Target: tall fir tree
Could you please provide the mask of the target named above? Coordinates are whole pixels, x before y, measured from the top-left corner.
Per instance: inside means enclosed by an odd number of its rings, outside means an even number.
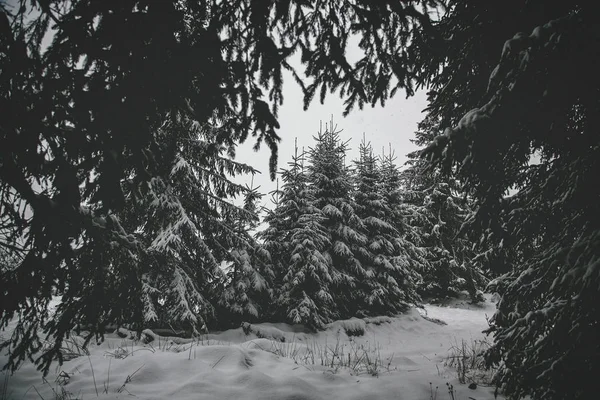
[[[356,213],[353,198],[353,181],[349,166],[345,163],[347,143],[341,141],[338,130],[333,122],[326,124],[325,131],[321,128],[314,138],[316,144],[310,149],[309,156],[308,177],[314,199],[313,204],[322,214],[324,218],[322,223],[331,244],[324,252],[330,267],[330,274],[333,281],[332,290],[341,319],[357,315],[360,311],[360,305],[367,293],[357,284],[372,277],[361,261],[361,257],[367,260],[370,256],[366,247],[367,239],[364,233],[364,223]]]
[[[305,151],[300,152],[295,139],[295,150],[287,169],[282,169],[279,173],[283,186],[279,189],[279,179],[277,188],[272,194],[273,209],[267,209],[265,217],[263,221],[266,225],[265,229],[258,233],[258,238],[262,241],[265,248],[269,253],[278,277],[282,275],[281,271],[285,270],[285,266],[289,261],[289,255],[291,251],[291,237],[294,229],[301,215],[305,213],[309,203],[307,181],[305,170]]]
[[[509,399],[585,399],[594,397],[597,391],[595,380],[600,372],[600,311],[595,301],[600,289],[600,204],[597,177],[600,172],[599,109],[600,30],[596,20],[598,3],[587,1],[555,3],[514,1],[509,3],[454,3],[455,7],[436,24],[444,39],[423,38],[423,60],[438,71],[427,78],[432,90],[429,113],[442,119],[443,135],[437,136],[422,154],[447,171],[455,170],[475,201],[475,210],[468,222],[470,231],[481,236],[479,240],[491,248],[507,250],[509,270],[493,284],[502,296],[490,321],[494,341],[486,356],[488,362],[499,367],[495,382]]]
[[[416,275],[414,270],[417,260],[407,263],[401,262],[401,254],[406,250],[400,246],[404,244],[400,232],[391,224],[392,209],[384,194],[382,170],[378,159],[374,155],[371,145],[363,139],[359,148],[360,159],[355,162],[355,184],[354,198],[356,213],[363,222],[364,232],[367,239],[366,248],[359,256],[370,277],[357,284],[365,293],[363,308],[358,315],[385,315],[394,314],[404,310],[408,305],[419,301],[415,291]]]
[[[411,212],[410,223],[419,233],[422,247],[426,250],[428,262],[421,271],[422,281],[419,290],[421,295],[434,298],[457,297],[461,291],[468,291],[472,302],[484,301],[482,291],[488,280],[481,270],[481,262],[475,259],[477,254],[474,244],[462,230],[471,212],[470,201],[462,191],[456,178],[428,165],[427,161],[419,158],[419,151],[409,154],[408,167],[402,173],[405,202],[409,204],[406,210]],[[419,146],[423,146],[431,142],[439,134],[439,124],[429,118],[420,123],[413,142]]]
[[[414,304],[422,301],[416,289],[422,283],[422,278],[419,272],[427,268],[428,262],[420,231],[411,224],[411,219],[414,215],[414,211],[411,205],[406,200],[400,171],[396,163],[396,158],[390,146],[389,153],[383,152],[378,164],[380,172],[380,179],[379,190],[388,207],[384,220],[393,227],[396,233],[394,243],[396,250],[394,258],[394,263],[399,266],[405,276],[407,288],[410,288],[410,298]]]
[[[310,204],[303,215],[301,215],[292,233],[291,242],[292,250],[290,260],[285,274],[282,279],[283,283],[279,296],[279,303],[283,308],[287,320],[293,323],[301,323],[313,329],[323,328],[328,323],[339,317],[338,306],[339,297],[335,296],[331,271],[330,262],[326,252],[331,243],[326,230],[323,225],[325,218],[320,211]]]
[[[253,248],[253,240],[248,231],[258,218],[252,205],[257,193],[247,187],[232,182],[231,177],[241,174],[255,174],[253,167],[232,160],[233,150],[224,145],[217,145],[214,138],[222,131],[212,126],[204,127],[181,118],[161,126],[162,133],[172,139],[163,139],[169,145],[159,155],[171,160],[171,168],[166,168],[161,176],[152,179],[146,190],[139,193],[139,206],[148,212],[142,214],[138,208],[126,208],[119,216],[125,229],[136,231],[140,240],[148,247],[143,250],[164,266],[150,268],[144,277],[144,309],[148,310],[143,323],[150,327],[158,324],[190,329],[193,333],[227,323],[228,318],[215,312],[223,295],[222,284],[228,280],[221,268],[222,261],[233,261],[231,251],[235,249],[247,250]],[[249,199],[248,207],[241,207],[234,204],[234,198],[241,196]],[[160,163],[168,165],[166,161],[155,160]],[[151,319],[153,312],[157,318]]]
[[[237,222],[233,227],[237,230],[237,234],[246,239],[245,241],[232,246],[222,263],[227,263],[225,278],[220,289],[222,293],[218,301],[219,307],[218,312],[221,327],[237,327],[243,322],[256,322],[262,319],[268,318],[273,298],[273,283],[274,273],[272,269],[268,251],[254,237],[253,231],[258,227],[260,221],[257,203],[263,196],[251,182],[244,194],[243,212],[237,218]]]
[[[323,253],[330,241],[322,225],[323,217],[320,211],[313,206],[314,199],[305,169],[305,154],[303,150],[299,155],[297,145],[294,155],[286,170],[280,172],[283,183],[281,190],[276,195],[277,202],[275,209],[268,214],[264,221],[269,225],[259,235],[270,254],[275,273],[276,290],[276,303],[274,313],[276,317],[294,323],[301,323],[312,328],[321,328],[336,317],[334,300],[330,293],[331,277],[329,271],[329,264]]]

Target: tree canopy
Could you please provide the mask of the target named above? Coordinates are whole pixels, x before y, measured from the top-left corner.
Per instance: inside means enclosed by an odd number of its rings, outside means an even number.
[[[597,295],[600,285],[599,250],[600,216],[598,188],[595,177],[599,172],[599,65],[600,31],[595,20],[598,10],[596,3],[583,1],[549,5],[540,1],[493,2],[451,2],[449,12],[436,24],[445,37],[442,42],[430,41],[431,45],[422,47],[424,66],[440,72],[423,76],[430,89],[429,116],[441,118],[443,133],[435,139],[422,154],[458,177],[475,201],[475,209],[466,223],[474,239],[483,242],[490,248],[489,255],[504,253],[508,272],[491,284],[503,296],[489,328],[495,340],[487,356],[488,362],[500,365],[497,383],[511,399],[529,395],[537,399],[590,398],[600,362],[600,346],[592,337],[598,337],[600,314],[591,298]]]
[[[357,1],[166,1],[20,0],[14,5],[0,4],[0,106],[4,111],[0,132],[0,172],[3,230],[0,245],[19,255],[19,266],[2,270],[1,323],[4,327],[17,311],[24,321],[4,346],[12,346],[11,369],[43,348],[36,334],[40,330],[55,338],[55,346],[41,354],[40,365],[46,372],[63,339],[73,327],[86,327],[88,340],[102,333],[107,323],[143,324],[160,317],[159,308],[197,332],[216,318],[210,299],[215,296],[215,283],[222,279],[217,261],[245,236],[233,228],[241,211],[225,199],[245,193],[243,188],[227,179],[233,174],[254,173],[251,167],[234,162],[235,146],[253,135],[257,147],[264,143],[271,149],[271,173],[274,177],[277,154],[277,110],[282,101],[282,70],[290,70],[304,91],[306,107],[318,91],[322,101],[327,91],[338,90],[347,100],[347,109],[384,100],[398,87],[413,91],[405,48],[418,26],[429,26],[428,15],[419,9],[436,3],[412,1],[401,4]],[[365,56],[352,66],[344,55],[352,31],[360,37]],[[305,72],[296,71],[287,61],[296,50],[301,52]],[[56,313],[49,315],[46,310],[51,295],[64,297]]]

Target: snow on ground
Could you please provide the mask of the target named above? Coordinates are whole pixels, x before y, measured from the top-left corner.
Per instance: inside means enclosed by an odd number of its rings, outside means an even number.
[[[453,344],[484,338],[481,331],[487,327],[486,315],[491,316],[496,308],[489,300],[483,306],[472,306],[461,300],[444,305],[425,305],[424,309],[413,309],[401,316],[338,321],[322,332],[308,333],[300,327],[283,324],[259,324],[209,335],[196,342],[158,337],[149,344],[122,338],[115,334],[109,335],[103,344],[91,346],[88,355],[77,357],[52,370],[44,381],[32,364],[25,364],[13,375],[0,374],[0,399],[115,399],[135,397],[141,399],[249,399],[306,400],[329,399],[494,400],[493,388],[480,386],[473,390],[458,382],[456,370],[443,365]],[[454,386],[453,396],[449,393],[447,383]],[[6,358],[4,354],[0,359],[0,364],[5,365]]]

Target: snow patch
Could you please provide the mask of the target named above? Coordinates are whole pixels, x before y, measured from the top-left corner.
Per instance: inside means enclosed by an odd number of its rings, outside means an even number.
[[[297,325],[277,324],[251,324],[248,336],[242,328],[208,334],[195,339],[166,338],[149,331],[155,338],[150,344],[109,333],[102,344],[90,346],[89,353],[66,362],[57,369],[52,368],[44,382],[32,363],[27,362],[12,376],[0,375],[0,385],[7,384],[6,391],[10,398],[24,399],[55,398],[53,390],[60,392],[59,378],[67,382],[62,388],[78,398],[93,398],[112,399],[134,397],[149,400],[171,398],[185,400],[231,399],[282,399],[293,400],[348,399],[352,400],[367,399],[381,400],[394,398],[413,399],[430,399],[430,387],[446,388],[446,382],[454,386],[456,399],[494,400],[493,389],[480,386],[473,390],[458,383],[456,371],[443,365],[449,350],[456,341],[484,338],[481,331],[488,327],[485,318],[496,306],[488,301],[481,307],[475,307],[457,300],[446,305],[425,305],[423,310],[412,309],[398,317],[356,318],[332,323],[323,331],[311,333]],[[316,361],[319,353],[336,347],[348,354],[348,349],[361,349],[379,357],[382,365],[376,375],[364,372],[357,373],[347,368],[331,368],[317,361],[313,364],[304,362],[293,354],[314,352]],[[420,311],[429,317],[445,321],[447,325],[434,324],[423,318]],[[362,330],[363,336],[349,336],[338,333]],[[6,353],[0,356],[1,364],[6,363]]]

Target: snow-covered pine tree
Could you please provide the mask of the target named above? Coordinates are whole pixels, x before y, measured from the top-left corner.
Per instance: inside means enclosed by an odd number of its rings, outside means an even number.
[[[273,209],[267,209],[263,222],[266,226],[264,230],[258,232],[257,236],[264,247],[269,253],[276,277],[276,287],[280,286],[282,277],[289,263],[289,258],[291,251],[291,237],[299,219],[306,211],[309,201],[307,187],[307,178],[304,170],[305,156],[304,152],[299,153],[296,139],[295,150],[287,169],[282,169],[279,173],[282,183],[281,189],[278,182],[278,189],[272,193]]]
[[[359,257],[363,255],[368,258],[367,240],[364,234],[364,226],[362,221],[356,213],[352,196],[353,192],[353,183],[351,171],[345,163],[347,143],[342,142],[339,136],[339,132],[332,122],[323,130],[322,127],[315,138],[316,144],[310,149],[309,156],[308,177],[314,199],[313,205],[321,212],[324,219],[322,223],[331,244],[326,250],[325,254],[330,266],[330,275],[333,282],[331,289],[341,318],[346,318],[354,316],[360,311],[360,305],[366,295],[356,284],[371,278],[371,274],[363,265]]]
[[[403,194],[404,200],[408,204],[405,210],[410,217],[409,224],[419,232],[422,247],[426,250],[426,258],[428,262],[421,271],[422,280],[419,291],[422,296],[439,298],[449,296],[456,297],[462,291],[468,291],[472,301],[478,302],[483,300],[482,288],[486,285],[488,280],[480,269],[480,262],[475,260],[476,254],[473,243],[461,229],[471,211],[469,201],[466,195],[460,191],[460,186],[455,177],[442,173],[439,169],[429,166],[427,161],[419,158],[419,151],[409,154],[408,166],[402,173],[404,190]],[[423,146],[429,143],[439,134],[439,124],[429,117],[420,123],[413,142],[419,146]]]
[[[309,204],[297,222],[292,232],[291,243],[291,256],[283,277],[278,303],[290,323],[300,323],[314,329],[323,328],[326,324],[340,317],[337,311],[339,298],[334,297],[333,292],[330,261],[325,252],[330,245],[328,233],[322,225],[325,219],[320,210]]]
[[[272,284],[272,273],[267,252],[257,243],[252,243],[252,246],[234,248],[229,251],[228,261],[229,265],[226,269],[226,279],[223,284],[222,293],[219,301],[218,312],[219,328],[226,328],[239,327],[242,322],[257,322],[269,317],[273,297]]]
[[[391,146],[388,153],[383,152],[379,160],[380,177],[381,181],[379,187],[383,198],[387,204],[388,208],[384,221],[392,225],[397,233],[395,237],[395,245],[396,251],[394,259],[395,264],[399,265],[409,281],[417,286],[412,288],[415,292],[422,279],[419,272],[427,267],[426,251],[422,247],[422,238],[419,230],[409,223],[415,215],[415,211],[411,205],[405,201],[400,171],[396,163],[396,158]],[[413,292],[414,303],[420,301],[420,296]]]
[[[125,209],[119,216],[126,228],[135,231],[146,247],[143,252],[148,254],[157,263],[144,272],[142,291],[146,326],[170,326],[195,333],[202,329],[219,327],[228,322],[228,316],[215,314],[215,308],[226,293],[223,287],[228,281],[221,268],[222,261],[235,261],[243,272],[242,276],[251,280],[261,290],[266,288],[245,261],[245,254],[253,254],[254,241],[247,231],[257,220],[252,204],[257,197],[256,192],[231,180],[235,175],[257,173],[252,167],[232,160],[233,149],[216,144],[215,136],[221,133],[220,128],[201,125],[181,118],[163,123],[158,133],[166,144],[155,158],[156,164],[165,166],[161,174],[150,181],[144,191],[139,194],[139,205]],[[230,309],[243,310],[252,315],[257,308],[252,301],[234,303],[241,298],[231,295]],[[236,206],[232,200],[237,196],[247,196],[247,207]],[[249,292],[253,286],[247,285]]]
[[[256,239],[258,244],[265,253],[265,257],[271,272],[271,280],[272,296],[273,300],[267,309],[265,315],[278,320],[285,320],[285,313],[280,312],[277,302],[282,284],[282,275],[284,270],[284,266],[289,258],[290,244],[291,221],[285,217],[281,209],[282,205],[283,191],[279,188],[280,181],[277,177],[277,188],[270,193],[272,206],[262,208],[265,215],[262,221],[264,228],[256,233]]]
[[[445,169],[454,168],[476,202],[476,209],[469,221],[469,229],[482,235],[482,240],[491,247],[508,249],[513,262],[509,271],[494,283],[502,297],[490,322],[494,340],[486,359],[500,368],[495,378],[499,389],[510,399],[532,398],[548,400],[593,398],[597,396],[600,370],[600,311],[597,300],[600,293],[600,187],[597,182],[600,174],[600,56],[600,26],[597,22],[598,3],[589,1],[563,2],[512,2],[455,2],[451,12],[444,16],[438,27],[443,35],[422,37],[427,43],[421,46],[423,59],[428,59],[429,71],[438,71],[426,79],[433,93],[428,109],[432,115],[441,115],[446,122],[444,134],[437,137],[423,153]]]
[[[246,240],[232,247],[223,262],[229,264],[226,268],[225,280],[222,285],[222,293],[219,300],[218,315],[221,327],[237,327],[243,322],[254,322],[267,317],[270,310],[273,297],[272,284],[274,278],[268,251],[252,236],[259,223],[259,219],[257,202],[264,196],[252,184],[247,186],[244,195],[243,213],[239,214],[233,228]]]
[[[269,225],[258,235],[263,241],[263,246],[269,251],[274,272],[276,285],[276,303],[273,311],[275,318],[303,324],[316,329],[322,327],[336,317],[335,306],[330,291],[331,278],[328,261],[322,254],[330,242],[321,224],[323,219],[321,212],[312,205],[314,198],[309,186],[308,179],[305,169],[305,154],[303,150],[299,155],[297,144],[294,154],[286,169],[281,172],[282,188],[275,196],[277,201],[275,209],[269,212],[264,221]]]
[[[378,158],[374,156],[371,145],[363,139],[359,148],[360,159],[355,162],[355,183],[354,198],[356,215],[362,220],[366,242],[365,251],[361,251],[358,256],[368,274],[368,278],[357,282],[358,292],[365,292],[365,298],[361,301],[358,315],[380,315],[393,314],[405,309],[409,303],[417,303],[417,297],[415,291],[415,274],[413,269],[421,261],[413,260],[408,263],[401,261],[401,254],[407,250],[400,247],[404,244],[399,232],[395,228],[390,217],[393,212],[382,189],[383,182],[382,171],[380,167]]]

